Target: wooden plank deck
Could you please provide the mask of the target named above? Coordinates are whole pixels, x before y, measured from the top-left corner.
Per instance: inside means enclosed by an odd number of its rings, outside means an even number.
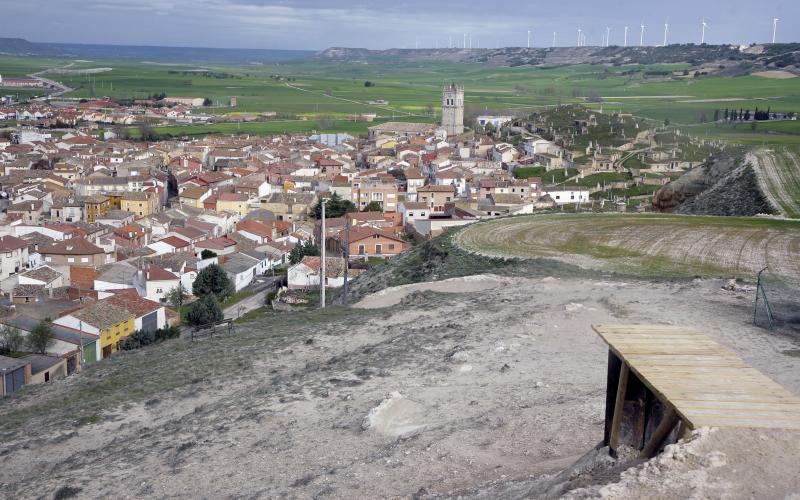
[[[743,361],[734,353],[693,328],[656,325],[592,325],[594,329],[608,345],[610,350],[669,408],[675,411],[690,429],[704,426],[772,428],[800,430],[800,399],[782,386]]]

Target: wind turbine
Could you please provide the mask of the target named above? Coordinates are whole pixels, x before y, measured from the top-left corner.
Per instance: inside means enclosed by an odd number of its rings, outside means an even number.
[[[664,35],[663,44],[662,46],[666,47],[667,45],[668,25],[669,27],[668,23],[665,23],[664,26],[665,30],[664,31]]]
[[[644,46],[643,45],[643,42],[645,29],[645,25],[643,24],[641,24],[640,41],[640,47]]]
[[[582,29],[580,28],[577,29],[578,37],[578,45],[580,48],[581,44],[581,39]]]
[[[708,27],[708,25],[704,19],[702,22],[702,28],[701,45],[705,44],[705,34],[706,30]]]
[[[624,28],[624,47],[627,47],[628,32],[629,28],[630,27],[626,26]]]
[[[773,21],[773,32],[772,43],[775,44],[776,42],[777,26],[779,19],[780,18],[774,18]]]
[[[610,33],[611,29],[610,27],[606,27],[606,39],[605,37],[606,42],[606,46],[607,48],[610,44]]]
[[[552,47],[554,48],[556,44],[556,32],[553,32],[553,36]]]
[[[531,46],[531,32],[529,29],[527,32],[527,48],[530,48]]]

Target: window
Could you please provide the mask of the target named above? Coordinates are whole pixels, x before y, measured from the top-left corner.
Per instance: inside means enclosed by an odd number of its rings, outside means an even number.
[[[163,293],[163,289],[161,288],[156,288],[156,293]]]
[[[421,217],[425,217],[426,215],[426,213],[425,212],[421,212],[420,215]]]
[[[87,257],[82,257],[81,260],[82,263],[87,263],[89,262],[89,258]]]
[[[75,262],[75,258],[73,257],[68,257],[67,261],[69,262],[67,263],[73,263]]]
[[[53,259],[49,256],[48,256],[45,258],[46,262],[51,262],[52,260]]]
[[[382,254],[382,244],[376,244],[375,247],[375,253],[378,254]]]
[[[389,250],[394,250],[395,248],[395,244],[389,244],[388,247]]]
[[[366,253],[365,250],[365,245],[359,245],[358,248],[358,253],[359,255],[363,255]]]

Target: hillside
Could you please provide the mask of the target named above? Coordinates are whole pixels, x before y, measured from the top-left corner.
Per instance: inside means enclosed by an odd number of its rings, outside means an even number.
[[[726,45],[701,45],[688,44],[663,47],[570,47],[536,48],[509,47],[493,49],[400,49],[374,50],[337,47],[327,49],[315,55],[314,59],[340,62],[353,61],[378,62],[403,61],[440,61],[464,63],[481,63],[493,66],[544,65],[549,66],[579,64],[661,64],[684,63],[694,66],[722,66],[732,73],[768,69],[778,69],[800,73],[800,44],[779,44],[763,46],[753,46],[741,52],[738,47]]]
[[[27,40],[18,38],[0,38],[0,54],[4,55],[19,56],[55,56],[60,54],[59,51],[52,47],[46,45],[33,43]]]

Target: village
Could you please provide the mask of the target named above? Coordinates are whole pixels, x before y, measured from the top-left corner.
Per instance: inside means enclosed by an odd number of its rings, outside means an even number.
[[[151,342],[237,319],[252,310],[271,304],[290,312],[296,305],[313,303],[324,270],[326,288],[339,289],[366,270],[452,228],[491,218],[533,213],[541,210],[648,211],[654,190],[702,162],[711,151],[671,132],[639,122],[628,114],[604,114],[573,105],[554,108],[526,119],[488,114],[465,120],[464,88],[453,83],[443,88],[441,123],[386,122],[371,126],[365,138],[346,134],[241,135],[147,141],[127,139],[109,131],[98,134],[97,123],[134,124],[138,115],[158,113],[166,119],[185,119],[203,99],[165,98],[171,107],[122,106],[104,98],[76,104],[14,103],[0,107],[0,119],[15,123],[0,136],[0,204],[3,214],[0,236],[1,341],[2,394],[9,394],[29,383],[45,382],[80,372],[82,367]],[[323,203],[327,212],[323,226],[321,216]]]

